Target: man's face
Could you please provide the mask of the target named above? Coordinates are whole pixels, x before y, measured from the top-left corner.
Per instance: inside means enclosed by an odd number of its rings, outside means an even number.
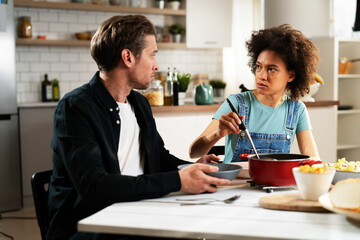
[[[151,82],[154,80],[155,71],[159,69],[155,56],[157,52],[157,47],[155,37],[154,35],[148,35],[144,37],[145,43],[145,47],[142,51],[139,57],[135,61],[135,65],[130,74],[130,83],[132,88],[141,89],[145,89],[149,87]]]

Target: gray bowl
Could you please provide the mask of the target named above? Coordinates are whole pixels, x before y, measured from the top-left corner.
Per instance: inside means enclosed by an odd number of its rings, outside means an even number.
[[[354,172],[342,171],[336,170],[336,172],[332,182],[332,184],[336,184],[338,181],[343,180],[350,178],[360,178],[360,172]]]
[[[220,169],[219,170],[218,172],[206,173],[205,174],[215,177],[227,179],[231,181],[231,180],[235,179],[235,178],[242,169],[242,167],[238,165],[221,163],[201,163],[209,165],[216,166]],[[184,165],[179,165],[178,168],[180,170],[192,164],[182,164]]]

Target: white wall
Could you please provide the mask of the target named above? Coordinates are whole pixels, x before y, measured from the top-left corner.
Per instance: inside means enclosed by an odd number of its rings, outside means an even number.
[[[333,9],[334,13],[334,35],[336,36],[347,37],[352,37],[353,35],[352,27],[354,26],[355,17],[356,9],[356,4],[357,0],[332,0],[334,1],[334,5]],[[359,35],[356,36],[359,37]]]
[[[242,82],[247,88],[253,89],[255,85],[254,77],[247,64],[248,64],[249,59],[247,55],[247,51],[245,45],[246,40],[248,40],[253,30],[261,27],[261,10],[260,0],[233,0],[232,47],[230,48],[224,48],[223,57],[223,75],[224,75],[223,79],[227,82],[227,86],[225,90],[225,96],[240,92],[239,87]]]
[[[34,102],[39,102],[41,98],[40,83],[45,73],[48,73],[49,79],[58,78],[60,85],[60,93],[61,97],[72,89],[81,85],[89,81],[97,69],[97,67],[90,55],[89,47],[70,47],[48,46],[16,46],[16,69],[17,91],[17,99],[18,103]],[[119,13],[64,10],[17,7],[15,10],[15,21],[21,16],[30,16],[33,28],[33,38],[40,34],[47,36],[47,39],[72,39],[75,32],[96,30],[100,23],[110,17]],[[210,78],[222,78],[223,74],[222,49],[172,50],[167,50],[159,49],[157,56],[158,63],[161,71],[166,71],[168,67],[175,67],[182,72],[188,72],[192,74],[201,73],[207,73]],[[161,15],[146,15],[156,26],[164,26],[167,18]]]
[[[331,36],[333,27],[332,22],[331,10],[332,4],[332,0],[264,0],[264,20],[266,28],[277,26],[287,23],[291,24],[294,28],[300,30],[308,37],[327,36]]]

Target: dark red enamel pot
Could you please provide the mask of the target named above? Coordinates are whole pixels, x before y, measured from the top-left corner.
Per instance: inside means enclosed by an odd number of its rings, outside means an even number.
[[[252,180],[257,184],[275,186],[285,186],[296,185],[296,183],[292,172],[292,168],[307,164],[310,165],[321,163],[321,160],[310,160],[308,155],[279,153],[275,154],[259,154],[260,159],[259,160],[255,154],[247,155],[249,154],[242,154],[238,157],[242,159],[247,159],[249,163],[249,174]]]

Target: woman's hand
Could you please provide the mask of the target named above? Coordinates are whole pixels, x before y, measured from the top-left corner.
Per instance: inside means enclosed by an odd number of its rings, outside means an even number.
[[[218,163],[220,160],[221,159],[214,154],[209,154],[211,155],[206,155],[197,160],[196,163]]]
[[[235,113],[231,112],[228,113],[223,115],[222,115],[219,121],[219,127],[218,132],[219,136],[223,137],[231,133],[238,134],[240,133],[240,129],[239,126],[241,123],[240,119],[238,117]],[[245,117],[242,114],[241,118],[243,121]]]

